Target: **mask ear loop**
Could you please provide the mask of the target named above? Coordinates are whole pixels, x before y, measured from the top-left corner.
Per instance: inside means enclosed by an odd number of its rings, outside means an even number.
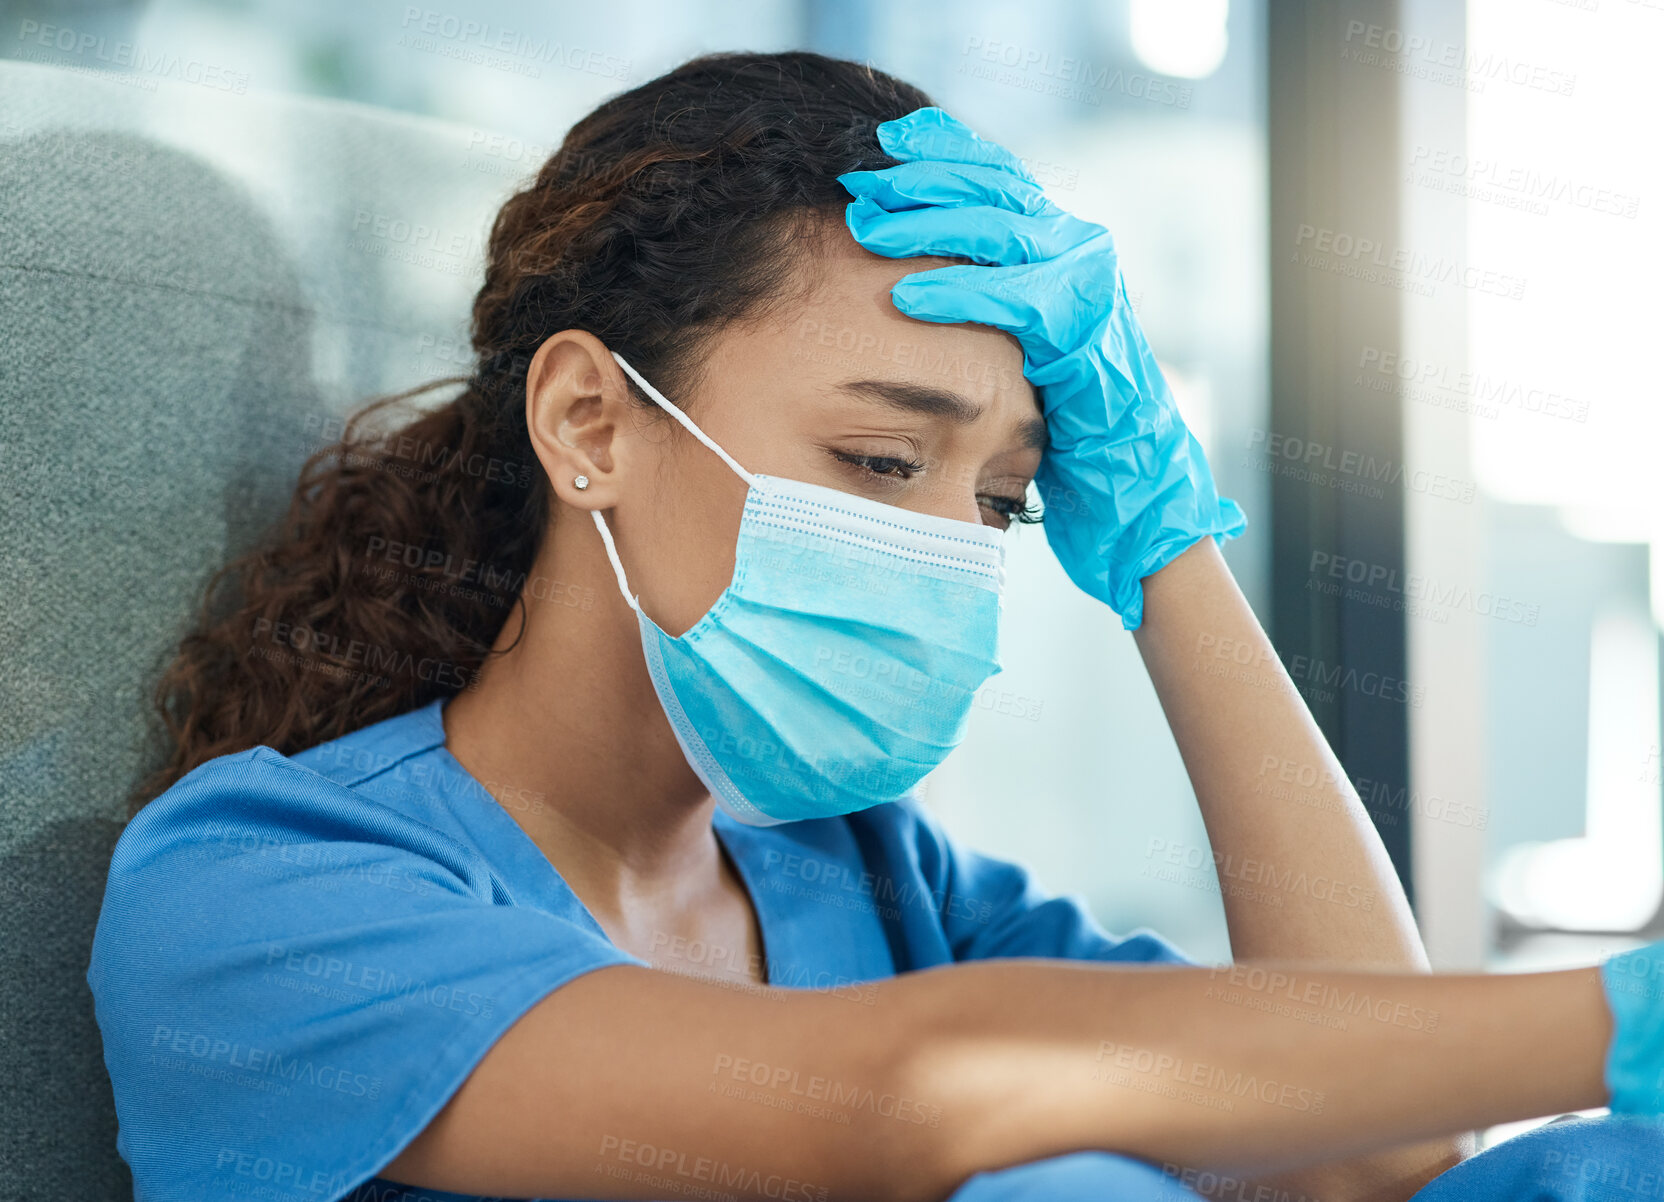
[[[640,613],[639,597],[631,593],[611,534],[599,510],[591,510],[591,515],[603,541],[607,555],[614,571],[620,589],[626,601],[633,610]]]
[[[716,454],[750,486],[755,485],[755,477],[740,465],[725,451],[696,426],[688,416],[642,377],[617,351],[611,351],[612,355],[634,381],[679,422],[697,439]]]
[[[724,450],[695,425],[689,417],[648,382],[616,351],[610,351],[614,358],[632,379],[699,441],[720,457],[750,488],[756,485],[756,477],[741,466]],[[591,510],[591,515],[603,541],[605,549],[623,596],[632,609],[640,613],[639,596],[631,593],[613,538],[599,510]]]

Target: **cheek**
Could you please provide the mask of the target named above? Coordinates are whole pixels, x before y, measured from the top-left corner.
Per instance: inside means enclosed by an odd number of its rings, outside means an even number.
[[[644,609],[667,633],[677,637],[691,627],[708,611],[732,579],[736,539],[745,496],[745,485],[728,467],[702,447],[697,449],[713,462],[714,472],[668,465],[656,481],[643,509],[643,581],[639,588]]]

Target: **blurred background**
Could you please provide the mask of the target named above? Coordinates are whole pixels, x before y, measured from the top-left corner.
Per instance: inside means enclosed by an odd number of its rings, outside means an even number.
[[[0,55],[76,73],[92,88],[128,88],[156,140],[220,148],[215,162],[262,204],[314,168],[307,139],[263,117],[243,140],[223,133],[276,96],[350,102],[448,124],[455,203],[412,196],[388,213],[272,205],[271,221],[297,259],[327,226],[350,252],[328,271],[383,277],[434,320],[413,347],[322,313],[311,344],[326,411],[344,414],[384,380],[390,390],[466,369],[465,319],[493,210],[598,101],[706,50],[806,48],[867,61],[913,82],[981,132],[1022,154],[1058,203],[1114,232],[1134,305],[1221,487],[1250,517],[1225,556],[1376,820],[1407,886],[1437,968],[1504,970],[1584,962],[1659,935],[1664,876],[1660,797],[1659,627],[1664,618],[1664,507],[1659,488],[1658,268],[1664,257],[1664,167],[1658,149],[1664,7],[1655,0],[1412,0],[1374,4],[1199,0],[614,2],[504,0],[154,0],[150,3],[10,3]],[[927,783],[925,799],[968,845],[1027,864],[1049,890],[1082,893],[1111,931],[1149,925],[1204,961],[1229,958],[1218,888],[1186,775],[1131,638],[1112,614],[1073,589],[1033,527],[1013,535],[1004,673],[988,683],[966,744]],[[1201,872],[1158,872],[1174,846]],[[399,236],[399,221],[430,224],[426,235]]]

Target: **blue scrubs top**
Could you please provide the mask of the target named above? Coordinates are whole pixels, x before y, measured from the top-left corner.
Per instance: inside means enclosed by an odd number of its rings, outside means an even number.
[[[545,995],[592,968],[647,962],[616,947],[509,811],[543,799],[509,793],[498,801],[445,750],[440,700],[289,757],[264,746],[207,761],[139,811],[116,843],[87,973],[119,1119],[118,1150],[133,1171],[136,1202],[166,1202],[243,1196],[316,1202],[468,1197],[400,1186],[375,1175],[432,1120],[499,1036]],[[712,823],[755,903],[770,985],[834,990],[955,960],[1024,956],[1131,962],[1188,962],[1172,945],[1145,929],[1117,939],[1104,931],[1077,896],[1047,896],[1022,867],[960,847],[919,803],[904,799],[845,816],[754,829],[716,809]]]

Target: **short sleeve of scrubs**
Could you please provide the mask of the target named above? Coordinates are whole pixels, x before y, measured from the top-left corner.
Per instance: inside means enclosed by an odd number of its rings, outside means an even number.
[[[622,951],[574,915],[514,904],[481,856],[455,838],[262,747],[205,763],[138,813],[117,842],[88,972],[117,1103],[120,1151],[134,1171],[136,1202],[245,1196],[336,1199],[371,1176],[428,1124],[495,1041],[538,1000],[579,975],[605,965],[646,963]]]

